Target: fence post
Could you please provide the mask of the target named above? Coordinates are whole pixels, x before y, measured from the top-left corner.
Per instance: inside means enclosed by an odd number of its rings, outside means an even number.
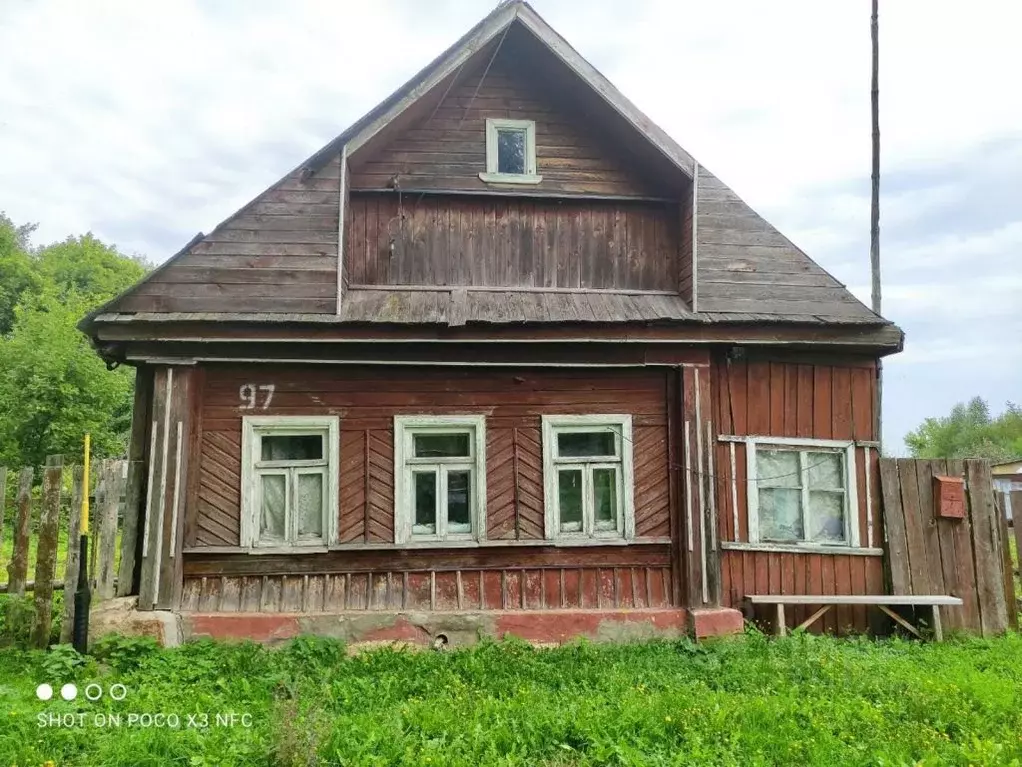
[[[144,478],[142,460],[129,460],[122,529],[121,555],[117,578],[116,596],[121,597],[131,595],[136,557],[136,549],[139,524],[139,505]]]
[[[19,478],[19,483],[16,503],[17,509],[14,531],[12,557],[8,567],[8,594],[12,596],[24,597],[27,574],[30,537],[31,499],[31,493],[32,481],[34,473],[32,467],[22,468]]]
[[[79,546],[82,496],[83,490],[83,466],[73,466],[72,475],[71,501],[68,531],[68,551],[65,569],[63,616],[61,626],[60,643],[65,644],[71,642],[74,616],[74,597],[80,565],[79,556]]]
[[[96,593],[97,601],[114,597],[114,571],[116,548],[116,535],[118,511],[122,486],[122,462],[115,460],[104,461],[103,473],[104,495],[101,505],[97,509],[99,516],[98,535],[96,543],[97,554]]]
[[[32,644],[41,649],[46,647],[49,643],[52,621],[52,613],[53,581],[55,573],[62,475],[62,456],[48,456],[43,479],[42,505],[38,538],[34,590],[35,617],[33,621]]]
[[[1009,626],[1013,629],[1018,630],[1018,616],[1014,585],[1014,569],[1010,551],[1010,536],[1006,514],[1005,494],[994,493],[995,503],[995,510],[1001,547],[1002,561],[1004,573],[1004,592]]]
[[[0,466],[0,548],[2,548],[3,533],[4,527],[4,517],[6,497],[6,489],[7,467],[3,466]]]

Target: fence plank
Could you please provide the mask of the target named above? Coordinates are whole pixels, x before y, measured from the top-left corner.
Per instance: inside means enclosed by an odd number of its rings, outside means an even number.
[[[1018,491],[1012,491],[1010,496],[1013,513],[1013,528],[1016,545],[1016,554],[1020,562],[1019,567],[1020,577],[1022,577],[1022,490]]]
[[[16,503],[17,515],[15,521],[12,556],[8,568],[8,594],[19,597],[24,596],[27,576],[30,536],[31,504],[31,493],[32,481],[34,473],[32,467],[23,468],[19,476],[19,482]]]
[[[972,523],[970,514],[966,514],[965,518],[954,523],[951,527],[954,541],[955,557],[958,570],[958,581],[961,585],[963,604],[964,628],[980,634],[982,627],[974,554],[972,546]],[[947,475],[965,478],[965,468],[964,461],[957,459],[947,459]]]
[[[64,644],[71,642],[74,616],[74,595],[77,585],[80,563],[79,558],[81,511],[83,495],[83,466],[73,466],[68,536],[68,550],[65,568],[63,614],[61,627],[60,642]]]
[[[63,469],[61,456],[49,456],[44,470],[42,492],[42,505],[38,535],[35,575],[34,603],[35,609],[31,639],[33,646],[42,649],[48,646],[51,631],[53,590],[56,562],[60,512],[60,500]]]
[[[88,572],[90,576],[90,588],[95,591],[98,568],[97,562],[98,552],[98,534],[99,522],[101,517],[102,507],[106,497],[106,475],[108,459],[104,459],[92,467],[95,478],[95,486],[92,490],[90,508],[92,512],[91,516],[92,522],[90,533],[90,546],[88,551],[89,561]],[[91,489],[86,488],[86,493]]]
[[[986,461],[970,459],[965,462],[967,478],[970,512],[972,520],[972,539],[975,561],[978,593],[980,598],[980,614],[983,636],[990,636],[1002,633],[1007,629],[1007,616],[1002,580],[1003,572],[993,500],[992,479],[989,465]]]
[[[6,466],[0,466],[0,547],[2,547],[4,527],[4,519],[6,499],[6,481],[8,470]]]
[[[929,472],[925,480],[929,486],[927,494],[929,501],[929,518],[934,527],[937,539],[938,561],[942,564],[943,593],[963,598],[963,606],[941,608],[945,629],[954,630],[963,628],[966,622],[965,599],[962,595],[963,585],[959,578],[959,566],[954,543],[954,528],[961,521],[937,519],[933,506],[933,475],[948,475],[947,461],[941,459],[929,461]]]
[[[923,520],[916,478],[915,459],[898,459],[898,466],[905,521],[912,594],[930,594],[935,593],[930,582],[928,560],[923,528]]]
[[[880,459],[881,492],[883,500],[884,525],[887,535],[888,555],[885,559],[891,581],[892,593],[898,595],[912,594],[909,565],[905,516],[902,504],[899,477],[896,459]]]
[[[130,461],[125,492],[125,501],[122,525],[121,556],[117,577],[116,596],[121,597],[131,594],[136,557],[136,551],[139,522],[139,507],[144,479],[143,461]]]
[[[1001,493],[994,494],[1003,572],[1003,587],[1007,611],[1008,627],[1017,630],[1018,626],[1018,618],[1013,576],[1014,570],[1010,549],[1010,534],[1006,515],[1005,496]]]
[[[104,475],[105,493],[100,513],[97,547],[98,551],[96,576],[97,582],[97,601],[114,597],[114,586],[116,543],[116,534],[121,491],[123,483],[123,465],[121,461],[113,460],[106,462]]]

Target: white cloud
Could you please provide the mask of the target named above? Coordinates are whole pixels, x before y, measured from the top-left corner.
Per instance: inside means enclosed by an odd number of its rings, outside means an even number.
[[[0,208],[18,221],[39,221],[42,242],[87,230],[159,262],[201,229],[207,231],[381,100],[494,7],[492,1],[422,3],[411,0],[371,3],[238,1],[137,3],[128,0],[42,0],[0,4]],[[893,361],[886,426],[896,440],[921,417],[978,393],[1000,401],[1022,389],[1018,301],[1022,213],[1005,200],[1022,173],[1022,99],[1014,98],[1022,51],[1015,38],[1022,25],[1022,4],[975,0],[967,9],[949,0],[897,0],[881,8],[881,92],[885,307],[908,331],[907,353]],[[567,0],[533,0],[538,11],[660,125],[862,298],[868,298],[869,3],[853,2],[726,0],[712,3],[594,0],[584,8]],[[934,380],[935,361],[979,360],[996,349],[1000,362],[988,373]]]

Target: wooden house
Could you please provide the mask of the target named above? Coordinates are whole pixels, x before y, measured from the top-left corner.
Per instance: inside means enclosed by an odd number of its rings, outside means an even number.
[[[902,348],[903,332],[870,310],[654,124],[524,2],[503,3],[386,100],[304,163],[80,324],[105,360],[138,369],[130,456],[136,463],[136,584],[141,609],[176,610],[193,634],[271,638],[318,630],[357,640],[392,638],[426,641],[512,633],[534,640],[736,631],[742,626],[738,605],[746,593],[883,593],[878,483],[877,360]],[[842,608],[831,623],[863,621],[853,608]]]

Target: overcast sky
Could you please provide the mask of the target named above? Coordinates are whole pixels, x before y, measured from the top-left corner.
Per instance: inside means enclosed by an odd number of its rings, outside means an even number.
[[[460,0],[344,2],[258,1],[0,0],[0,208],[18,223],[38,222],[37,245],[88,231],[124,250],[161,262],[193,236],[214,226],[369,110],[492,9],[494,3]],[[946,413],[955,402],[980,394],[999,412],[1007,400],[1022,401],[1022,103],[1017,78],[1022,69],[1022,2],[883,0],[881,12],[882,241],[884,313],[907,331],[906,351],[885,364],[885,436],[888,450],[901,451],[903,434],[927,416]],[[683,146],[868,304],[870,6],[868,0],[713,0],[588,0],[535,0],[533,5],[566,39]]]

